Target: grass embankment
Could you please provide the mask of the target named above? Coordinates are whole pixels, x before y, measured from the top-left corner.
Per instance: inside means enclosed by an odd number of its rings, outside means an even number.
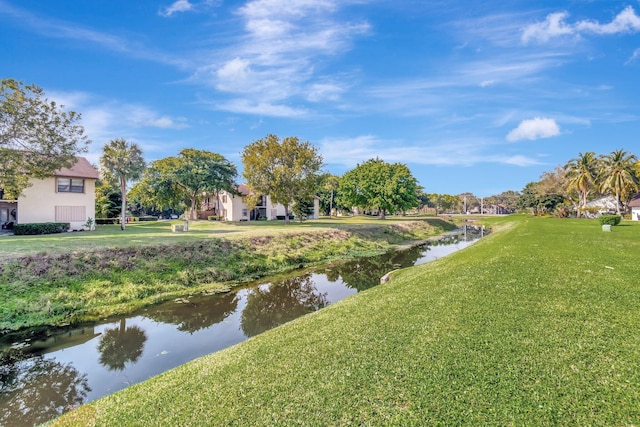
[[[640,425],[640,274],[640,223],[624,223],[605,234],[594,220],[524,219],[511,217],[508,223],[495,221],[498,231],[459,253],[419,266],[397,272],[390,283],[378,286],[220,352],[195,361],[83,407],[56,421],[54,425],[430,425]]]
[[[332,260],[382,252],[408,240],[423,239],[452,228],[453,224],[437,219],[422,221],[404,221],[374,222],[366,220],[328,220],[289,226],[259,223],[245,224],[192,223],[189,233],[172,234],[169,223],[133,225],[123,232],[115,226],[100,227],[96,233],[70,233],[52,236],[3,237],[3,251],[14,250],[0,265],[0,331],[16,330],[20,328],[97,319],[118,313],[127,313],[148,304],[191,293],[227,292],[232,285],[264,276]]]

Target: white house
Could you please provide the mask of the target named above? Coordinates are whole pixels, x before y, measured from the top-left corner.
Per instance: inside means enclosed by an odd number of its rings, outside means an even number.
[[[640,192],[638,192],[632,199],[629,204],[629,207],[631,207],[631,216],[632,220],[639,221],[640,221]]]
[[[21,223],[68,222],[71,229],[82,229],[89,218],[95,219],[95,182],[99,177],[98,172],[84,157],[78,157],[76,163],[70,168],[64,168],[55,172],[54,176],[42,179],[31,179],[30,184],[16,200],[0,200],[0,222],[4,227],[8,222]]]
[[[273,203],[270,196],[260,196],[258,203],[254,209],[249,210],[248,206],[245,201],[244,197],[250,194],[249,187],[245,184],[240,184],[237,189],[240,195],[236,195],[222,190],[217,197],[213,195],[205,199],[198,215],[199,218],[204,219],[208,216],[219,216],[228,221],[246,221],[264,218],[268,220],[284,219],[285,213],[284,205]],[[319,218],[319,201],[316,197],[314,200],[314,212],[307,219],[315,219]],[[292,216],[291,206],[289,212]]]

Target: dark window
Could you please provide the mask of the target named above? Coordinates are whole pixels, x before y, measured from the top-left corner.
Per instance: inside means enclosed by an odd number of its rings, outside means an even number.
[[[58,178],[57,192],[61,192],[84,193],[84,179],[74,178]]]

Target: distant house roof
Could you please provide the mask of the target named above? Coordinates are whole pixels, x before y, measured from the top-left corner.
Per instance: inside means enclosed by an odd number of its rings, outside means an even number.
[[[640,192],[636,193],[628,205],[631,207],[640,207]]]
[[[56,176],[68,177],[75,178],[89,178],[98,179],[99,175],[98,171],[92,166],[86,158],[82,157],[77,157],[76,163],[70,168],[64,168],[60,169],[53,174]]]
[[[614,210],[616,209],[616,198],[612,196],[604,196],[593,200],[587,203],[586,207]]]
[[[237,190],[244,196],[248,195],[251,193],[247,184],[245,183],[241,183],[240,185],[239,183]]]

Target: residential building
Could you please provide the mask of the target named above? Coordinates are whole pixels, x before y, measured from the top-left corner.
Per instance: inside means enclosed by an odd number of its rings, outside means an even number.
[[[41,179],[31,179],[30,184],[16,200],[0,200],[0,222],[5,229],[11,223],[69,222],[71,230],[78,230],[83,229],[89,218],[95,219],[95,183],[99,176],[97,170],[83,157],[78,157],[76,163],[70,168],[64,168],[56,171],[52,177]]]
[[[285,210],[283,205],[271,202],[271,196],[260,196],[257,205],[250,210],[244,198],[250,194],[248,186],[243,183],[237,187],[237,195],[226,191],[222,191],[217,195],[211,195],[205,199],[198,214],[199,219],[205,219],[209,216],[218,216],[224,220],[231,221],[245,221],[263,219],[269,220],[284,219],[285,215]],[[319,218],[319,201],[316,197],[314,200],[314,213],[307,218],[309,219],[315,219]],[[289,212],[292,216],[291,206]]]

